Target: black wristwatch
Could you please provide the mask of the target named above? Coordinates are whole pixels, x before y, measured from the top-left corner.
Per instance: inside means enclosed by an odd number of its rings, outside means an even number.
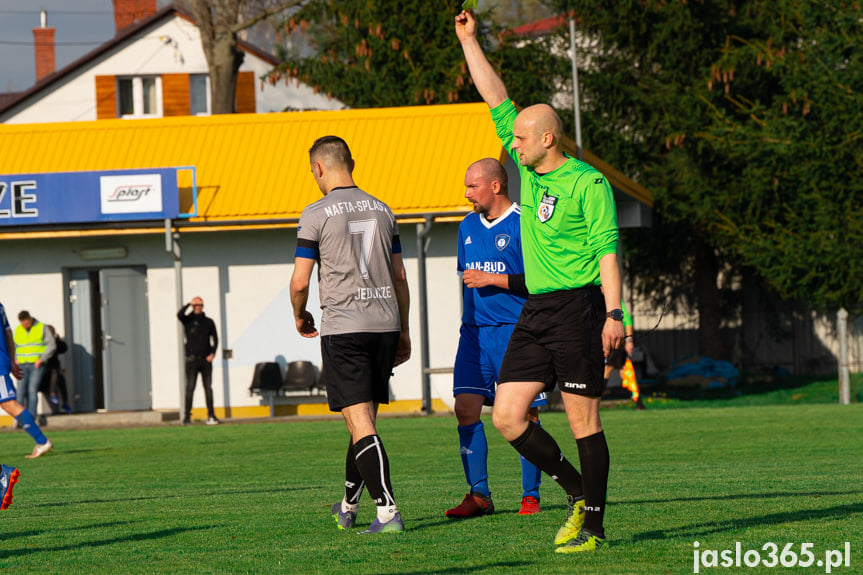
[[[623,313],[621,309],[615,309],[606,313],[606,317],[616,321],[623,321]]]

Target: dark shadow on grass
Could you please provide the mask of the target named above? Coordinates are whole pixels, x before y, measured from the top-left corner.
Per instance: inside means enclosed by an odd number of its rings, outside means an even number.
[[[133,521],[113,521],[111,522],[99,523],[88,525],[83,525],[72,527],[62,527],[62,531],[93,529],[112,527],[116,527],[133,523]],[[44,529],[36,531],[34,530],[17,532],[8,532],[3,534],[3,539],[6,540],[17,537],[25,537],[38,536],[43,534],[51,529]]]
[[[77,550],[84,548],[94,548],[110,546],[121,543],[136,542],[162,539],[175,536],[186,532],[215,529],[216,525],[209,526],[199,526],[183,528],[174,528],[142,533],[135,533],[113,538],[75,543],[67,545],[48,547],[28,547],[20,549],[0,550],[0,559],[51,552],[59,552]]]
[[[607,504],[637,505],[650,504],[674,503],[719,500],[724,500],[731,501],[745,499],[767,499],[782,498],[811,497],[816,498],[824,496],[853,495],[858,495],[863,494],[863,490],[836,491],[824,491],[803,493],[795,492],[758,493],[746,494],[733,494],[717,495],[694,497],[682,497],[662,499],[655,499],[619,500],[609,499]]]
[[[173,493],[162,491],[155,495],[149,496],[130,497],[110,499],[67,500],[33,505],[33,507],[65,507],[73,505],[144,501],[163,501],[169,498],[182,498],[186,499],[230,495],[248,495],[251,490],[256,494],[290,492],[321,489],[321,486],[297,487],[285,487],[261,489],[254,489],[246,485],[241,488],[228,489],[222,488],[209,492]]]
[[[775,513],[757,517],[729,519],[718,521],[698,523],[680,527],[648,531],[634,535],[631,539],[634,542],[653,540],[675,539],[680,538],[694,540],[700,537],[719,532],[726,533],[731,530],[763,525],[775,525],[787,523],[824,519],[845,519],[850,515],[863,512],[863,503],[837,506],[824,509],[810,509],[791,512]]]
[[[476,520],[480,518],[475,518],[459,520],[448,519],[444,517],[433,516],[431,517],[411,517],[409,529],[412,530],[416,530],[447,525],[451,525],[457,522]]]
[[[495,568],[509,568],[514,570],[518,569],[518,571],[512,571],[522,573],[529,572],[530,568],[534,566],[531,562],[523,561],[518,562],[508,561],[480,565],[473,567],[460,566],[443,569],[437,568],[431,568],[428,570],[419,571],[397,572],[401,575],[425,575],[430,573],[439,574],[469,573],[475,571],[483,571]]]

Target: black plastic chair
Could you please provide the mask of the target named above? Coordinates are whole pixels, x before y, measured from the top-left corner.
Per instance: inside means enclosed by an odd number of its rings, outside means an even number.
[[[306,391],[310,392],[316,387],[317,381],[317,370],[313,363],[308,361],[295,361],[289,363],[281,387],[282,391]]]
[[[278,391],[282,383],[281,372],[278,363],[271,362],[256,363],[252,383],[249,389],[250,394],[265,392],[274,392]]]

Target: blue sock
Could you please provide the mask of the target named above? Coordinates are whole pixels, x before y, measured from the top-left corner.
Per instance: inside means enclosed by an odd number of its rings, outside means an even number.
[[[16,419],[23,429],[35,440],[37,444],[41,445],[47,442],[47,439],[42,432],[40,428],[35,421],[32,414],[29,411],[25,409]]]
[[[541,470],[527,460],[522,456],[520,456],[521,463],[522,477],[523,497],[531,496],[539,500],[539,489],[541,482]],[[540,426],[538,419],[536,425]]]
[[[470,487],[470,491],[488,497],[490,493],[488,483],[487,463],[488,447],[483,423],[480,421],[474,424],[458,428],[461,456],[466,479]]]

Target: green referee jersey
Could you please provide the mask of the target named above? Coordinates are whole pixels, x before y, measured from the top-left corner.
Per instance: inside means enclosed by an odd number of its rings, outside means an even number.
[[[617,252],[618,230],[612,189],[604,175],[590,165],[569,156],[564,164],[549,173],[540,174],[528,167],[521,166],[517,155],[512,149],[513,127],[517,112],[513,103],[507,100],[491,110],[497,134],[519,170],[521,181],[521,223],[523,254],[527,287],[531,295],[600,284],[599,261],[605,255]]]

